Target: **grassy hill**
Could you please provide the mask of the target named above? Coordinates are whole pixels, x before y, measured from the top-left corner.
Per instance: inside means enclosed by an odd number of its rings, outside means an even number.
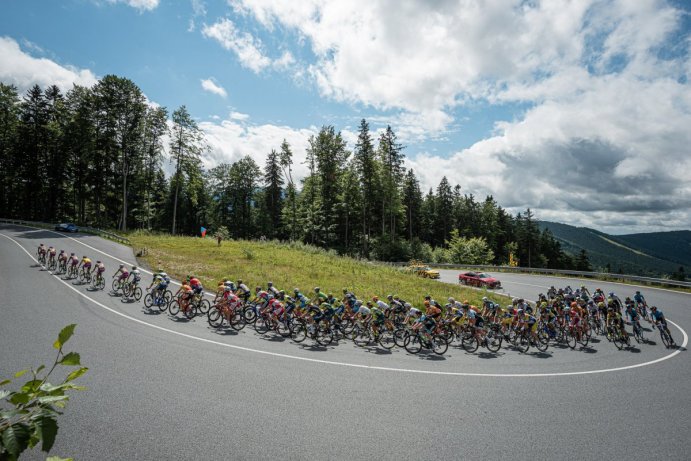
[[[691,265],[691,231],[668,232],[636,234],[615,236],[603,233],[593,229],[582,227],[576,227],[559,223],[540,221],[540,227],[549,229],[567,252],[577,254],[581,249],[585,249],[595,270],[603,269],[609,264],[613,273],[620,270],[624,273],[652,276],[659,276],[676,272],[680,266],[684,266],[687,273]]]
[[[395,267],[376,264],[339,256],[334,252],[298,243],[286,244],[276,242],[238,241],[224,241],[220,248],[212,238],[177,237],[139,233],[135,232],[129,238],[135,251],[146,248],[148,254],[142,258],[154,270],[160,267],[176,279],[181,279],[190,274],[196,275],[207,289],[214,290],[218,282],[225,278],[235,281],[242,279],[250,288],[259,285],[265,288],[269,280],[289,294],[297,286],[307,297],[312,297],[314,287],[319,287],[325,293],[331,292],[339,298],[344,287],[352,291],[361,299],[370,300],[375,294],[383,299],[389,294],[397,295],[419,308],[422,304],[427,293],[443,305],[450,296],[460,300],[467,300],[476,305],[481,304],[481,298],[486,295],[496,301],[507,302],[498,296],[418,277]]]

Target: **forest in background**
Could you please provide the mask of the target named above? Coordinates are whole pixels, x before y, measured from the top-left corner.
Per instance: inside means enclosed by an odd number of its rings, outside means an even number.
[[[199,236],[201,226],[226,238],[296,240],[356,257],[386,261],[418,260],[472,264],[504,264],[561,269],[591,270],[586,251],[568,255],[548,229],[541,229],[530,209],[512,216],[490,196],[480,200],[443,176],[436,187],[423,191],[413,169],[404,169],[404,149],[391,126],[375,137],[364,118],[360,123],[357,143],[351,151],[335,126],[324,126],[310,138],[306,155],[309,174],[299,181],[293,175],[293,153],[287,141],[271,150],[261,166],[250,156],[204,170],[201,159],[208,149],[203,132],[183,105],[171,112],[148,102],[139,87],[129,79],[108,74],[92,87],[75,86],[64,95],[57,86],[33,87],[21,96],[14,86],[0,83],[0,217],[51,222],[71,221],[78,224],[123,231],[138,229]],[[165,173],[164,162],[170,162],[169,175]]]

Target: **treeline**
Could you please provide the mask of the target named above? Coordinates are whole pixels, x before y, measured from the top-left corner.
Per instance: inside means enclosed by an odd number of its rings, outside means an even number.
[[[413,170],[404,169],[404,148],[390,126],[376,138],[364,118],[360,123],[358,141],[351,152],[335,127],[326,126],[310,138],[307,153],[308,176],[298,182],[293,173],[293,153],[287,141],[268,153],[264,164],[259,166],[249,155],[232,164],[221,164],[205,172],[200,159],[207,147],[203,134],[183,105],[169,116],[167,109],[149,104],[140,89],[130,80],[109,74],[91,88],[75,86],[64,95],[55,85],[44,89],[36,85],[21,97],[15,87],[0,83],[0,216],[38,221],[67,221],[120,230],[145,229],[197,236],[202,226],[233,238],[299,240],[353,256],[389,261],[416,259],[439,262],[514,264],[537,267],[590,269],[586,253],[573,257],[564,252],[549,230],[540,230],[530,209],[513,217],[490,196],[479,200],[442,176],[437,187],[423,192]],[[164,172],[164,156],[170,161],[169,175]]]

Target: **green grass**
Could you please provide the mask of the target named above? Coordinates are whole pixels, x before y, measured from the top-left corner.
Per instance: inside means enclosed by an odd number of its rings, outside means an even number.
[[[422,278],[405,272],[401,269],[339,256],[334,252],[298,243],[261,242],[253,241],[224,241],[220,248],[212,238],[177,237],[134,233],[128,236],[136,253],[143,248],[147,248],[147,254],[141,258],[152,269],[162,268],[174,278],[181,279],[190,274],[196,275],[208,289],[214,290],[218,282],[225,278],[235,281],[240,278],[251,288],[257,285],[265,287],[269,280],[288,293],[297,287],[310,298],[315,286],[340,298],[343,287],[351,290],[361,299],[370,299],[375,295],[383,298],[389,294],[397,295],[418,307],[422,305],[425,294],[429,294],[440,303],[445,304],[448,297],[469,301],[476,305],[481,303],[482,296],[487,296],[495,301],[505,303],[506,299],[498,295]]]

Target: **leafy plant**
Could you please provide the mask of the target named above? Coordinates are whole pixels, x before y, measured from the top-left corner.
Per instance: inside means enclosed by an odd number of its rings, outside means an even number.
[[[58,410],[65,407],[69,397],[65,392],[69,390],[84,390],[86,387],[75,385],[73,381],[85,374],[89,368],[81,366],[79,353],[73,352],[64,353],[63,348],[74,332],[76,324],[70,324],[62,329],[53,345],[57,352],[55,360],[48,372],[41,375],[46,368],[43,364],[36,369],[25,369],[14,374],[15,380],[30,372],[32,378],[27,381],[16,391],[0,390],[0,399],[3,403],[0,407],[0,460],[15,460],[28,448],[33,448],[41,442],[42,451],[49,452],[55,441],[58,430],[57,416],[63,414]],[[59,365],[78,368],[68,373],[61,383],[57,385],[49,384],[48,379]],[[0,381],[0,386],[5,386],[13,381],[9,379]]]

